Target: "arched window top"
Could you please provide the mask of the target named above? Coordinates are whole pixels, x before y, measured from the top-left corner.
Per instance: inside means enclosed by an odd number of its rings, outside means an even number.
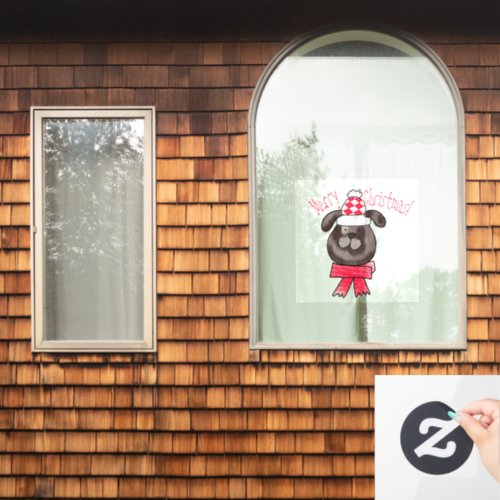
[[[413,135],[412,127],[425,127],[428,135],[430,128],[449,127],[456,130],[463,127],[463,108],[458,90],[444,63],[427,47],[407,35],[394,35],[365,30],[345,30],[315,36],[310,35],[291,44],[280,53],[270,65],[257,86],[252,107],[254,114],[251,125],[256,127],[257,147],[274,148],[293,135],[300,135],[314,124],[320,134],[326,129],[351,127],[362,128],[398,128],[401,139],[405,132]]]
[[[463,107],[456,84],[442,61],[428,47],[407,34],[359,29],[311,33],[291,43],[272,60],[256,87],[250,110],[251,250],[251,343],[255,346],[280,347],[327,347],[414,346],[427,348],[464,346],[465,314],[463,306],[465,291]],[[368,223],[376,239],[376,272],[369,283],[369,294],[359,297],[352,293],[332,296],[335,273],[330,267],[339,264],[329,247],[329,235],[322,221],[330,212],[342,211],[352,189],[359,191],[366,210],[380,210],[388,225]]]

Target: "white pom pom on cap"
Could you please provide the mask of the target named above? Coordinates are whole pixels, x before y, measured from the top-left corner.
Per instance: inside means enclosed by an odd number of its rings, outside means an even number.
[[[362,191],[359,189],[352,189],[347,193],[347,197],[351,198],[352,197],[356,197],[361,198],[362,196]]]

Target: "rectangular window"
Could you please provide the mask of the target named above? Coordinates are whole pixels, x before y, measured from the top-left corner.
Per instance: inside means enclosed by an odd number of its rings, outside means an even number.
[[[154,253],[155,246],[154,193],[154,108],[32,108],[32,236],[33,351],[155,351],[155,276]]]

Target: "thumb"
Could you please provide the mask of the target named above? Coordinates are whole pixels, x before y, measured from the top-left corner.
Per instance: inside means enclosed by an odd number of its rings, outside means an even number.
[[[473,417],[469,414],[465,412],[459,412],[459,418],[456,418],[458,422],[468,435],[476,444],[480,441],[486,433],[485,428]]]

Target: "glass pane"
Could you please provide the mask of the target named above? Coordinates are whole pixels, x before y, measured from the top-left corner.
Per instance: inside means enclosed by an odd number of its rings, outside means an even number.
[[[364,31],[348,31],[323,36],[301,46],[282,61],[270,77],[261,96],[256,117],[256,169],[258,232],[258,278],[259,342],[308,343],[379,342],[410,344],[458,342],[458,310],[459,220],[458,149],[459,145],[457,115],[452,94],[442,75],[427,57],[405,42],[382,34]],[[372,233],[375,249],[372,260],[343,262],[332,258],[327,247],[331,243],[351,245],[350,240],[328,239],[339,223],[324,231],[321,223],[328,213],[343,210],[352,190],[358,191],[365,210],[378,210],[386,220],[386,227],[379,227],[374,219],[364,218],[363,233]],[[374,266],[357,286],[352,279],[346,297],[332,295],[338,285],[347,286],[350,276],[344,280],[338,273],[355,271],[332,268],[336,265]],[[366,286],[370,294],[354,296]],[[355,245],[366,244],[363,236]]]
[[[45,340],[143,340],[143,229],[144,119],[84,119],[43,119],[44,229],[44,246],[45,268],[44,291],[45,313],[44,336]]]

